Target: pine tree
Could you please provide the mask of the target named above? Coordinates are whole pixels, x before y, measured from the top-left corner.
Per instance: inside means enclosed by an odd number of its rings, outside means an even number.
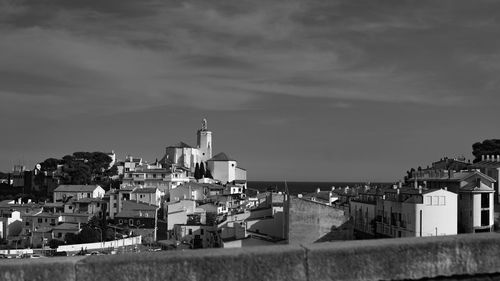
[[[197,162],[195,166],[194,177],[195,179],[199,179],[201,178],[200,173],[200,167],[198,163]]]
[[[205,163],[201,162],[200,167],[199,174],[200,172],[200,178],[204,177],[205,175],[205,171],[204,164]]]

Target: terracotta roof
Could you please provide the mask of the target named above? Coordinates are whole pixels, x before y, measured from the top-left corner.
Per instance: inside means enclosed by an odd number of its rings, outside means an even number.
[[[207,161],[235,161],[235,160],[227,156],[225,153],[222,152],[214,156],[210,159]]]

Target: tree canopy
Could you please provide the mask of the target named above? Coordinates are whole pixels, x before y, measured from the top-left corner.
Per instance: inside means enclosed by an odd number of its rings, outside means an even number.
[[[473,154],[475,158],[473,162],[475,163],[481,161],[482,154],[483,155],[500,155],[500,139],[488,139],[481,142],[477,142],[472,145],[473,150],[472,154]]]
[[[117,174],[117,170],[116,167],[110,167],[112,160],[106,153],[100,152],[75,152],[71,155],[67,155],[61,158],[63,159],[52,158],[48,158],[41,163],[41,171],[52,172],[57,170],[58,165],[62,165],[63,181],[66,184],[90,184],[100,180],[103,177],[110,177]]]

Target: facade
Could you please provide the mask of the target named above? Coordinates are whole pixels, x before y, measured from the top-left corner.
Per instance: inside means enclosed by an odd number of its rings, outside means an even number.
[[[377,236],[376,229],[377,202],[381,202],[380,199],[382,199],[382,193],[375,189],[374,189],[359,193],[357,197],[353,198],[350,202],[350,213],[353,218],[354,222],[354,236],[357,238],[371,238]]]
[[[446,235],[453,235],[457,234],[457,194],[444,189],[438,189],[406,188],[404,187],[385,190],[383,198],[378,198],[376,208],[376,231],[379,236],[386,237],[416,237]]]
[[[221,181],[224,184],[235,181],[246,181],[247,177],[246,174],[246,170],[239,167],[237,167],[237,161],[229,157],[224,153],[219,153],[207,161],[207,166],[211,173],[214,179]]]
[[[183,142],[180,142],[175,145],[166,147],[165,155],[160,162],[164,167],[169,167],[174,164],[177,167],[182,167],[187,168],[190,172],[194,172],[197,163],[204,163],[212,157],[212,149],[213,145],[212,140],[212,132],[208,130],[207,121],[203,119],[201,128],[197,132],[197,146],[193,147]]]
[[[85,198],[102,198],[105,193],[104,189],[98,185],[60,185],[54,190],[53,195],[53,202],[63,201],[72,198],[78,200]]]
[[[138,187],[133,190],[130,195],[130,200],[137,202],[143,203],[156,206],[160,206],[161,199],[162,193],[158,188],[142,188]]]
[[[500,155],[482,155],[482,161],[476,163],[471,166],[473,168],[478,169],[484,174],[490,177],[495,180],[494,187],[495,192],[496,190],[495,202],[498,203],[500,202],[500,190],[499,186],[500,176]]]
[[[493,231],[494,223],[494,185],[496,181],[492,178],[480,172],[472,170],[471,171],[455,172],[449,170],[448,172],[440,171],[431,171],[431,174],[423,173],[419,174],[419,180],[425,183],[428,188],[447,188],[447,190],[458,194],[458,204],[457,208],[458,222],[458,233],[464,233],[487,232]]]

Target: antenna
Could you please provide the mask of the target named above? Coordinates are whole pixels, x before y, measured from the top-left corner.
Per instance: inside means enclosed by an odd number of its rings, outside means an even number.
[[[284,183],[285,181],[285,194],[289,194],[288,185],[287,187],[287,182],[285,179]]]

